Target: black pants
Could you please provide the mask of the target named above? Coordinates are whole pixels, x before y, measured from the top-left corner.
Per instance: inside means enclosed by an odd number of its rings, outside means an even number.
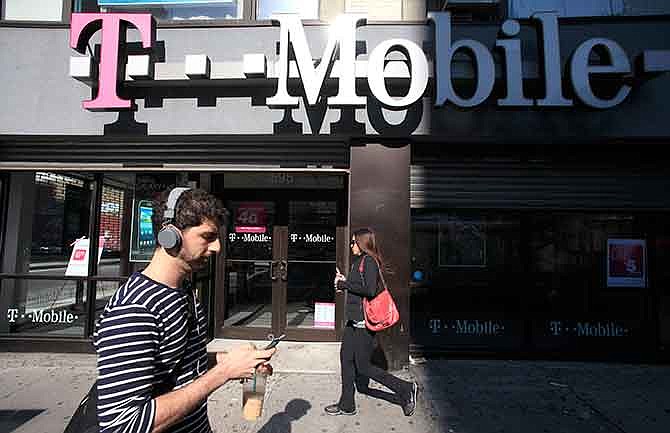
[[[356,328],[348,325],[344,331],[340,354],[342,383],[342,390],[340,399],[338,403],[341,409],[347,411],[353,411],[355,407],[354,395],[355,391],[355,383],[357,376],[372,379],[390,389],[398,395],[401,401],[407,401],[412,389],[412,384],[396,377],[371,363],[371,358],[374,347],[374,333],[365,328]]]

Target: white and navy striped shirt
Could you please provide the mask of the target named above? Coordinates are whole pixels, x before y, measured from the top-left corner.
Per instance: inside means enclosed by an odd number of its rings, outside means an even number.
[[[101,432],[136,432],[149,433],[153,427],[156,407],[155,398],[159,395],[185,386],[207,371],[206,334],[207,320],[201,305],[194,298],[195,312],[189,321],[189,296],[195,298],[192,292],[174,289],[154,281],[140,273],[134,273],[117,291],[109,301],[95,326],[94,341],[98,356],[98,420]],[[205,400],[196,410],[171,427],[166,432],[211,432]]]

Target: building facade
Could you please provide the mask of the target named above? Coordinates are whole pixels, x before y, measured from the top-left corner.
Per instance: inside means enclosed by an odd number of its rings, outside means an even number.
[[[86,350],[94,322],[118,284],[149,261],[153,250],[152,205],[165,191],[177,185],[203,187],[223,199],[229,212],[223,253],[192,279],[208,309],[212,338],[264,339],[271,332],[298,341],[338,341],[343,327],[343,296],[331,290],[335,268],[348,269],[350,232],[365,225],[377,229],[390,270],[386,279],[401,311],[401,324],[381,334],[390,367],[405,365],[411,352],[653,359],[665,358],[670,337],[670,206],[668,161],[663,148],[670,138],[667,102],[670,91],[670,8],[654,1],[591,2],[584,8],[560,1],[264,1],[178,2],[52,0],[35,9],[18,0],[0,1],[0,80],[4,104],[0,112],[0,191],[2,259],[0,303],[0,346],[6,350]]]

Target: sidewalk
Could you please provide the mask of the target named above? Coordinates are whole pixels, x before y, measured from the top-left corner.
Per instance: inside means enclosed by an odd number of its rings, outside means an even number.
[[[664,433],[670,432],[670,366],[572,362],[461,360],[431,361],[411,368],[419,382],[424,384],[423,402],[428,406],[426,413],[433,423],[432,432],[465,433],[494,433],[498,432],[529,433]]]
[[[323,414],[323,407],[335,401],[339,391],[339,375],[331,373],[315,374],[277,371],[270,380],[263,415],[257,422],[247,422],[241,418],[241,386],[232,382],[211,396],[209,409],[211,424],[216,432],[249,433],[328,433],[351,432],[374,433],[596,433],[667,433],[670,422],[670,366],[659,366],[589,363],[470,360],[430,360],[399,373],[404,379],[417,378],[422,389],[416,414],[410,418],[404,417],[400,407],[383,400],[359,394],[357,400],[359,415],[352,417],[334,417]],[[61,433],[77,404],[95,378],[95,355],[0,353],[0,433]],[[380,387],[374,385],[372,393],[383,393]]]

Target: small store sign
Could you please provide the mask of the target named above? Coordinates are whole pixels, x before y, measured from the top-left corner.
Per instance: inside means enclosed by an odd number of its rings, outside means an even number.
[[[607,287],[630,287],[645,288],[647,284],[647,264],[646,241],[638,239],[608,239],[607,244]]]
[[[316,302],[315,305],[314,328],[325,329],[335,329],[335,303],[326,303]]]
[[[65,276],[76,276],[83,277],[88,276],[88,267],[89,247],[90,243],[88,238],[79,238],[74,243],[72,253],[66,269]],[[98,263],[100,262],[105,240],[103,236],[99,238],[98,253]]]

